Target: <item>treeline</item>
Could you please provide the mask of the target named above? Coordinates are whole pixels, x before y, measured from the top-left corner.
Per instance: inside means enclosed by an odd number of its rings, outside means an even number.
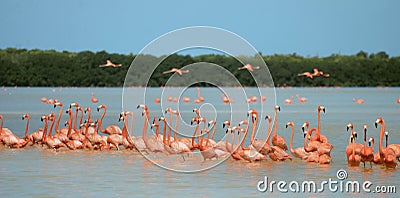
[[[32,50],[10,48],[0,50],[0,86],[119,86],[123,86],[126,74],[135,55],[131,54],[127,55],[122,54],[108,53],[104,51],[96,52],[85,51],[77,53],[64,51],[60,52],[52,50]],[[400,57],[389,57],[384,51],[370,54],[362,51],[354,55],[348,56],[334,54],[328,57],[303,57],[295,54],[262,56],[268,66],[273,78],[275,85],[280,86],[400,86]],[[162,75],[162,71],[168,70],[174,67],[181,67],[192,63],[203,62],[215,63],[230,71],[245,86],[256,86],[249,72],[236,70],[241,64],[233,57],[221,55],[206,55],[194,56],[173,54],[164,59],[154,72],[148,82],[149,86],[163,86],[171,75]],[[310,79],[296,74],[307,71],[312,72],[313,67],[330,74],[329,78],[321,77]],[[111,67],[99,67],[100,64],[104,64],[108,58],[115,63],[122,63],[122,67],[115,68]],[[207,86],[206,82],[199,85]],[[153,57],[148,54],[149,60]],[[142,68],[146,69],[145,63]]]

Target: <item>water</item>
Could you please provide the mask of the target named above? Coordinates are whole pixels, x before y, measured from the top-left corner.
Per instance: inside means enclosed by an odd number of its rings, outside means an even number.
[[[195,173],[179,173],[166,170],[155,165],[135,151],[92,151],[56,152],[42,149],[37,146],[16,150],[0,148],[0,196],[66,197],[87,196],[162,196],[180,197],[189,195],[194,197],[237,196],[269,196],[273,195],[292,196],[292,194],[278,192],[275,185],[274,192],[261,193],[257,191],[257,183],[267,175],[270,181],[295,181],[314,180],[317,184],[330,178],[338,181],[336,173],[340,168],[348,171],[348,180],[356,180],[361,183],[369,179],[374,185],[393,185],[400,189],[399,170],[387,170],[382,166],[373,165],[373,169],[353,168],[348,168],[344,150],[348,143],[349,135],[345,126],[351,121],[359,135],[358,143],[362,141],[362,124],[368,124],[368,134],[375,137],[375,152],[378,148],[378,130],[373,125],[377,117],[383,117],[387,124],[386,129],[390,132],[389,143],[400,143],[399,129],[400,105],[396,103],[396,98],[400,96],[400,88],[297,88],[283,89],[277,88],[276,93],[276,101],[280,106],[278,132],[289,142],[292,129],[285,129],[285,123],[292,120],[295,124],[295,134],[294,147],[300,147],[302,143],[300,128],[303,121],[309,121],[312,126],[316,126],[318,105],[325,105],[326,113],[321,115],[322,132],[335,147],[332,153],[332,163],[328,165],[311,164],[295,159],[291,162],[267,162],[255,163],[239,162],[229,159],[211,169]],[[25,129],[25,122],[20,119],[25,112],[31,114],[30,132],[44,126],[40,121],[40,116],[55,111],[56,115],[59,109],[40,102],[41,97],[60,99],[64,104],[64,110],[73,102],[77,102],[84,107],[91,106],[93,119],[98,119],[102,112],[97,112],[96,107],[101,103],[107,104],[107,112],[104,125],[114,124],[123,127],[118,121],[119,114],[127,99],[134,106],[143,102],[142,98],[130,95],[122,102],[122,88],[12,88],[0,91],[0,112],[5,118],[4,127],[10,128],[14,133],[21,137]],[[222,139],[225,133],[221,126],[223,120],[233,117],[238,120],[247,117],[241,106],[231,106],[221,103],[221,92],[215,88],[201,88],[201,94],[210,105],[201,106],[193,103],[175,103],[163,101],[163,108],[169,106],[180,108],[182,121],[178,124],[183,135],[191,135],[193,127],[189,123],[193,115],[192,108],[199,107],[208,120],[217,118],[216,139]],[[201,156],[196,153],[184,161],[181,156],[172,156],[166,157],[160,154],[150,156],[158,163],[181,170],[205,169],[215,164],[214,161],[201,162]],[[145,102],[149,105],[151,116],[161,116],[160,104],[155,104],[152,100],[160,95],[161,88],[147,89]],[[264,109],[263,116],[270,115],[274,96],[267,94],[268,105],[261,106],[259,101],[248,108]],[[143,119],[139,110],[133,108],[135,115],[134,128],[134,135],[140,135],[143,124]],[[308,98],[308,102],[301,104],[295,99],[292,105],[283,104],[283,100],[297,94]],[[239,104],[241,91],[236,88],[229,88],[234,94],[230,97],[236,98],[235,103]],[[258,138],[264,138],[266,125],[262,116]],[[305,196],[333,196],[327,187],[324,192],[315,194],[305,194]],[[183,94],[193,99],[197,94],[195,89],[184,90]],[[168,91],[162,98],[170,95],[175,96],[180,90],[176,88]],[[365,104],[356,104],[351,101],[353,97],[365,99]],[[92,91],[100,102],[96,104],[91,103],[90,97]],[[144,88],[129,88],[136,94],[143,94]],[[256,88],[246,88],[245,92],[251,95],[256,95]],[[368,193],[377,197],[394,195]],[[339,193],[333,195],[343,197],[349,193]],[[350,195],[365,196],[365,192],[360,194],[354,193]],[[61,123],[68,119],[64,113]],[[125,104],[124,109],[133,107]]]

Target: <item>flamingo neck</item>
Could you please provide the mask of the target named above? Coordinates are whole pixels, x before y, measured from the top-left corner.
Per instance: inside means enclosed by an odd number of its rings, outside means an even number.
[[[46,140],[47,127],[48,123],[46,118],[45,123],[43,130],[42,141],[45,142]]]
[[[255,137],[255,130],[257,126],[258,122],[258,113],[256,113],[256,120],[254,123],[252,118],[252,127],[251,140],[250,144],[253,144]]]
[[[367,148],[366,143],[366,134],[367,136],[365,129],[364,131],[364,150],[363,154],[366,155],[366,146]]]
[[[76,111],[74,123],[74,131],[77,132],[77,127],[78,113],[79,110],[77,108]]]
[[[268,125],[267,133],[267,137],[266,141],[267,145],[270,145],[270,137],[272,130],[271,129],[272,121],[267,121],[269,122]]]
[[[87,139],[88,135],[88,132],[89,126],[86,122],[84,126],[85,126],[85,134],[84,134]]]
[[[207,147],[210,141],[210,132],[208,130],[207,134],[207,138],[206,147]]]
[[[276,137],[277,135],[277,129],[278,117],[277,112],[276,110],[274,114],[275,114],[274,124],[273,129],[274,130],[273,137]]]
[[[144,119],[144,123],[142,133],[142,138],[145,138],[146,137],[146,133],[148,122],[148,118],[147,120],[148,117],[146,116],[148,116],[146,112]]]
[[[163,129],[163,141],[164,145],[168,145],[166,141],[167,141],[166,138],[166,124],[167,126],[166,120],[163,120],[164,124]]]
[[[68,129],[67,136],[68,138],[71,134],[72,124],[72,115],[70,112],[69,114]]]
[[[106,108],[104,105],[104,111],[99,121],[98,122],[98,127],[100,131],[100,132],[104,133],[105,131],[106,130],[102,128],[102,122],[105,116],[106,112]]]
[[[170,113],[170,117],[168,131],[168,139],[167,142],[169,146],[170,144],[170,140],[172,128],[172,114],[173,113],[169,112]]]
[[[179,118],[179,114],[177,114],[177,117],[175,123],[176,121],[175,125],[174,136],[174,141],[177,141],[177,134],[178,128]]]
[[[241,145],[242,149],[246,148],[244,146],[244,142],[247,136],[249,127],[249,123],[246,127],[244,136],[242,140],[241,141]]]
[[[133,129],[134,119],[134,115],[132,112],[131,116],[132,116],[131,120],[130,129],[130,136],[132,137],[133,135]],[[127,130],[126,132],[126,136],[128,136],[129,134]],[[127,121],[128,123],[128,120]]]
[[[62,114],[62,110],[63,106],[61,104],[59,113],[56,124],[56,129],[55,129],[57,133],[60,133],[59,127],[59,123],[61,119]]]
[[[383,139],[384,132],[385,128],[385,124],[384,120],[382,120],[381,127],[380,135],[379,150],[380,154],[382,155],[384,154],[383,151],[382,143]]]
[[[2,116],[0,116],[1,121],[0,126],[0,136],[2,133],[2,128],[4,120]]]
[[[50,126],[49,132],[50,136],[52,136],[52,132],[55,120],[56,119],[52,119]]]
[[[159,135],[159,126],[157,124],[156,129],[156,136],[158,139]]]
[[[28,115],[28,119],[26,125],[25,133],[25,137],[29,136],[28,135],[29,121],[30,123],[30,118]],[[1,129],[0,127],[0,131],[1,133]]]
[[[292,126],[292,133],[290,143],[290,150],[293,154],[294,152],[292,145],[294,137],[294,126]]]
[[[319,141],[320,133],[320,110],[318,110],[318,130],[316,131],[316,135],[318,138]]]
[[[212,134],[211,139],[214,139],[215,131],[216,133],[216,126],[214,124],[214,128]]]
[[[194,141],[197,132],[199,128],[199,124],[197,122],[196,125],[193,136],[192,137],[192,147],[194,147],[194,145],[195,139]]]

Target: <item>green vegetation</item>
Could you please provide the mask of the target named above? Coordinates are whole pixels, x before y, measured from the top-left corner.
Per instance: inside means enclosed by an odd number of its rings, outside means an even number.
[[[102,51],[94,53],[86,50],[78,53],[65,51],[59,52],[52,50],[32,50],[9,48],[0,50],[0,86],[123,86],[126,74],[135,55],[112,54]],[[295,54],[263,56],[264,60],[268,65],[276,86],[400,86],[400,57],[390,57],[384,52],[371,54],[361,51],[355,55],[347,56],[334,54],[328,57],[303,57]],[[244,86],[254,86],[255,84],[248,71],[238,71],[237,67],[242,66],[235,58],[221,55],[202,55],[194,57],[174,54],[164,59],[154,72],[149,82],[149,86],[160,86],[166,83],[170,75],[161,75],[162,71],[168,70],[174,67],[181,67],[188,64],[199,62],[208,62],[217,64],[232,72]],[[330,78],[319,77],[310,79],[296,74],[308,71],[312,73],[313,67],[330,74]],[[100,68],[99,64],[104,64],[108,58],[115,63],[123,63],[122,67],[117,68],[107,67]],[[148,55],[149,59],[156,58]]]

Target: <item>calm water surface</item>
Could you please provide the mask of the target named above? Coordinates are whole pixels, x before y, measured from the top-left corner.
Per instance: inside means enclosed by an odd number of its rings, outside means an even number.
[[[166,170],[155,165],[135,151],[94,151],[56,152],[42,149],[37,146],[16,150],[0,148],[0,196],[66,197],[87,196],[91,197],[122,196],[169,196],[173,197],[192,196],[196,197],[235,196],[294,196],[289,193],[271,192],[261,193],[257,191],[256,184],[266,176],[271,180],[289,182],[293,180],[301,182],[305,180],[314,180],[317,184],[330,178],[337,180],[336,173],[341,168],[348,172],[348,180],[370,181],[375,185],[394,185],[400,190],[399,170],[389,171],[381,166],[372,165],[374,169],[348,168],[344,151],[349,139],[346,125],[351,121],[359,133],[359,143],[362,139],[362,124],[368,124],[368,134],[378,139],[378,130],[373,125],[377,117],[383,117],[387,124],[386,128],[390,133],[389,143],[400,143],[399,131],[400,105],[396,103],[396,98],[400,96],[400,88],[289,88],[291,89],[276,89],[276,102],[282,107],[279,116],[278,133],[288,141],[292,130],[284,128],[287,121],[294,121],[296,130],[294,148],[302,145],[300,127],[305,120],[316,126],[318,105],[325,105],[326,113],[321,116],[322,131],[335,147],[332,153],[332,161],[331,165],[308,164],[295,158],[292,162],[269,162],[253,163],[237,162],[229,159],[208,170],[195,173],[179,173]],[[102,115],[94,109],[102,102],[108,106],[104,125],[116,124],[123,127],[117,120],[122,107],[122,88],[53,88],[10,88],[0,91],[0,112],[5,118],[4,127],[10,128],[16,135],[23,136],[25,123],[20,117],[25,113],[31,114],[30,132],[44,126],[40,121],[40,116],[58,110],[49,105],[40,102],[40,97],[57,98],[64,102],[64,109],[72,102],[78,102],[81,106],[93,108],[92,116],[95,120]],[[218,119],[216,138],[223,138],[224,130],[221,126],[221,122],[234,116],[246,116],[242,109],[233,109],[221,102],[221,93],[215,88],[202,88],[201,94],[208,104],[202,106],[192,103],[179,103],[182,121],[179,125],[183,135],[188,135],[193,131],[187,123],[193,115],[191,109],[198,107],[208,119]],[[181,156],[166,156],[159,154],[150,156],[158,163],[183,170],[205,169],[216,163],[211,161],[201,162],[201,154],[195,153],[184,161]],[[147,89],[146,102],[151,110],[151,116],[162,116],[159,105],[152,102],[160,94],[161,88]],[[144,122],[139,110],[132,109],[135,113],[134,135],[140,134]],[[295,99],[293,104],[285,105],[282,100],[299,94],[310,99],[302,105]],[[311,196],[340,197],[349,196],[348,192],[333,194],[325,188],[325,192],[314,194],[300,194],[307,197]],[[271,106],[260,107],[259,101],[248,108],[265,109],[264,116],[271,113]],[[262,120],[257,138],[264,138],[266,125],[264,120]],[[188,89],[183,94],[193,99],[197,94],[196,89]],[[352,102],[353,97],[365,99],[365,104],[358,105]],[[96,104],[91,103],[90,97],[92,91],[100,102]],[[256,95],[256,88],[246,88],[246,94]],[[368,195],[379,197],[385,196],[394,197],[394,194],[379,194],[369,193]],[[144,103],[131,96],[131,103],[135,105]],[[134,93],[144,93],[144,88],[132,88]],[[365,193],[352,193],[351,196],[364,197]],[[163,107],[177,105],[170,102],[163,102]],[[267,96],[267,101],[273,101],[273,96]],[[61,124],[68,118],[63,114]],[[165,96],[176,93],[168,92]],[[375,150],[379,149],[375,144]]]

